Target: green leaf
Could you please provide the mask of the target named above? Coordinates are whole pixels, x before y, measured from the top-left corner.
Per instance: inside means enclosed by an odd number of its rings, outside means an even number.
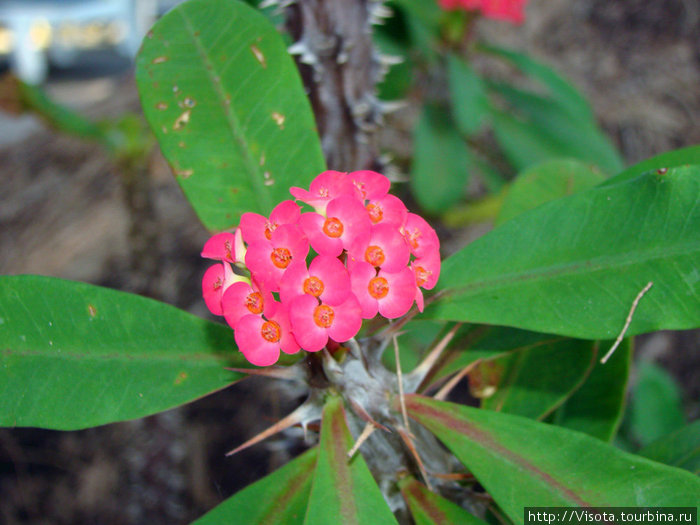
[[[496,224],[500,224],[522,213],[552,200],[573,194],[593,187],[605,180],[604,176],[595,167],[574,159],[558,159],[543,162],[533,166],[520,173],[508,190],[502,205]]]
[[[410,416],[433,432],[477,478],[508,516],[516,523],[523,523],[523,507],[528,506],[695,506],[700,492],[700,479],[690,473],[623,452],[587,435],[521,417],[442,402],[414,395],[407,395],[406,407]]]
[[[485,523],[456,504],[436,494],[412,477],[407,477],[399,482],[399,487],[414,520],[416,525],[455,524],[484,525]]]
[[[213,231],[234,227],[244,211],[267,214],[279,201],[290,198],[289,187],[293,185],[304,186],[325,167],[312,113],[296,67],[276,29],[263,15],[242,2],[225,0],[192,0],[178,6],[158,21],[144,41],[136,66],[136,78],[145,114],[182,188],[205,226]]]
[[[668,372],[651,362],[642,362],[638,368],[637,381],[633,389],[630,407],[630,429],[635,439],[644,446],[684,426],[686,422],[683,410],[680,390]]]
[[[453,54],[449,54],[447,58],[447,67],[450,97],[456,123],[462,133],[470,135],[478,131],[489,112],[489,102],[483,82],[470,65]]]
[[[493,110],[493,123],[496,136],[510,162],[519,170],[553,157],[571,157],[597,165],[604,171],[610,174],[619,172],[624,166],[621,158],[608,139],[598,128],[594,121],[587,121],[574,118],[556,101],[503,84],[493,84],[494,88],[507,102],[510,107],[508,112]]]
[[[665,175],[649,174],[613,185],[605,185],[545,204],[508,221],[444,261],[438,287],[445,292],[441,298],[426,309],[426,315],[441,319],[505,325],[580,338],[599,339],[615,338],[621,331],[634,301],[642,289],[651,281],[654,286],[639,301],[629,326],[628,335],[664,329],[687,329],[700,326],[700,235],[700,167],[671,168]]]
[[[166,304],[134,295],[85,284],[38,276],[4,276],[0,281],[0,426],[29,426],[71,430],[142,417],[178,406],[230,385],[243,376],[223,368],[250,366],[235,348],[231,329],[199,318]]]
[[[632,355],[632,345],[630,339],[624,339],[612,356],[604,365],[597,361],[590,375],[586,381],[557,411],[554,415],[553,422],[560,426],[580,431],[607,442],[612,440],[620,424],[624,410],[626,392]],[[613,344],[609,341],[601,343],[599,355],[603,354]]]
[[[235,523],[239,525],[269,523],[274,523],[294,525],[303,523],[308,501],[317,454],[316,446],[279,469],[235,494],[193,523],[193,525],[219,525],[225,523]]]
[[[687,470],[697,475],[700,475],[700,419],[690,424],[656,440],[640,451],[639,455],[646,457],[655,461]]]
[[[346,524],[371,524],[396,523],[394,518],[360,453],[355,454],[352,460],[348,460],[347,454],[352,445],[352,437],[347,427],[342,401],[338,396],[331,396],[326,402],[323,412],[318,458],[305,523],[324,525],[331,523]]]
[[[593,121],[594,117],[589,104],[583,96],[571,83],[548,66],[522,53],[495,46],[481,46],[480,49],[494,55],[501,57],[520,69],[523,73],[540,82],[546,87],[551,98],[559,103],[569,114],[574,120]]]
[[[584,381],[592,369],[596,355],[596,342],[566,339],[556,342],[537,346],[498,357],[488,363],[488,368],[497,367],[503,370],[500,379],[494,386],[495,390],[494,394],[482,400],[482,408],[538,419],[544,418],[563,403]]]
[[[626,180],[633,179],[647,172],[667,169],[676,167],[692,165],[700,165],[700,145],[698,145],[667,152],[654,156],[628,168],[614,177],[608,180],[605,185],[617,184]]]
[[[465,144],[452,122],[449,113],[445,110],[436,106],[425,106],[414,132],[414,157],[411,172],[411,189],[416,200],[423,209],[431,213],[441,212],[460,201],[464,197],[468,176],[468,168],[470,164],[470,157]]]

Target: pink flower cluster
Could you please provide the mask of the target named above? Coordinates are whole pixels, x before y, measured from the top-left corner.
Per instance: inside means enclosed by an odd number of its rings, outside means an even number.
[[[276,206],[268,217],[253,213],[244,213],[235,231],[216,234],[207,241],[202,252],[203,257],[220,261],[209,268],[204,275],[202,285],[205,302],[213,314],[223,316],[233,329],[237,345],[251,364],[262,366],[275,364],[281,351],[292,355],[302,349],[312,352],[319,351],[331,341],[342,343],[358,334],[363,319],[373,318],[377,313],[391,320],[406,314],[415,301],[422,312],[424,302],[421,288],[430,289],[435,286],[440,272],[439,241],[435,232],[421,216],[408,212],[402,201],[388,193],[390,182],[384,175],[370,171],[345,172],[325,171],[313,180],[308,191],[297,187],[289,189],[294,198],[313,207],[315,211],[303,213],[296,201],[286,200]],[[307,266],[307,255],[313,255]]]
[[[461,10],[480,11],[485,17],[500,20],[508,21],[517,24],[524,22],[524,8],[527,0],[439,0],[440,7],[446,10]]]

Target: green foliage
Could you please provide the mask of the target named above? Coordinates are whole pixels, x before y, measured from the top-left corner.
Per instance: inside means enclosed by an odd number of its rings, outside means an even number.
[[[162,303],[134,295],[80,283],[39,276],[2,276],[0,283],[0,426],[31,426],[65,430],[78,429],[142,417],[184,404],[234,383],[243,374],[227,371],[224,367],[251,367],[234,346],[231,330],[224,326],[209,322]]]
[[[408,505],[416,525],[448,524],[447,523],[471,525],[477,525],[485,523],[454,503],[436,494],[412,477],[408,477],[398,482],[401,492]]]
[[[279,201],[290,198],[289,186],[306,186],[325,166],[312,114],[297,70],[279,33],[263,15],[241,2],[222,0],[191,0],[175,8],[157,22],[145,40],[137,61],[136,78],[145,114],[180,184],[204,225],[211,230],[223,230],[235,226],[243,212],[249,211],[268,214]]]
[[[654,441],[640,451],[639,454],[650,459],[673,466],[685,469],[697,475],[700,475],[700,419]]]
[[[411,186],[415,198],[424,210],[429,212],[438,213],[462,200],[466,189],[470,156],[465,144],[451,122],[451,117],[445,109],[435,106],[425,106],[414,133],[414,158],[412,167]]]
[[[347,454],[352,445],[352,438],[346,424],[342,398],[331,395],[324,406],[318,457],[305,523],[324,525],[330,523],[357,524],[368,523],[396,523],[395,518],[387,506],[382,495],[361,455],[357,454],[349,460]]]
[[[582,338],[612,338],[621,331],[634,300],[649,281],[655,285],[639,303],[629,327],[629,335],[664,329],[686,329],[700,326],[700,280],[697,263],[700,252],[700,205],[700,166],[670,168],[663,176],[653,173],[615,184],[608,184],[542,205],[507,222],[444,261],[439,288],[445,292],[430,310],[434,318],[500,324]]]
[[[276,471],[235,494],[196,521],[192,525],[217,525],[230,522],[235,516],[235,523],[241,525],[252,525],[264,523],[281,523],[292,525],[302,525],[304,521],[317,454],[317,448],[312,448]]]
[[[623,452],[584,434],[520,417],[448,403],[413,395],[406,399],[409,416],[432,431],[476,477],[514,523],[523,523],[523,506],[695,506],[700,492],[700,479],[690,473]]]

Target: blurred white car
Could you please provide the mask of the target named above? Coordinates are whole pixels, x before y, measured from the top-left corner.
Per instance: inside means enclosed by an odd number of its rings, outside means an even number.
[[[6,55],[14,72],[24,81],[33,84],[41,83],[46,78],[49,62],[63,67],[75,63],[83,50],[102,48],[112,48],[127,57],[133,57],[138,49],[142,38],[154,21],[163,3],[172,4],[177,2],[160,2],[156,0],[0,0],[0,56]]]

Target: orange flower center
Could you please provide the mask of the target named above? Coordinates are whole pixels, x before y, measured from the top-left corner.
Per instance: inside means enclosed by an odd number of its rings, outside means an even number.
[[[333,323],[334,318],[335,314],[333,309],[327,305],[321,304],[315,308],[313,315],[314,321],[316,325],[322,328],[329,328]]]
[[[419,239],[421,235],[418,229],[415,228],[411,231],[408,230],[404,231],[404,237],[409,243],[412,249],[416,250],[419,246]]]
[[[417,286],[422,287],[427,281],[432,274],[432,272],[423,268],[419,266],[415,268],[416,282]]]
[[[232,259],[232,250],[231,241],[227,239],[224,243],[225,252],[226,258],[231,259]]]
[[[217,290],[221,288],[223,285],[223,281],[221,277],[218,277],[212,286],[213,288],[213,290]]]
[[[245,305],[250,312],[254,314],[259,314],[263,311],[264,303],[262,295],[258,292],[252,292],[246,297],[245,301]]]
[[[325,220],[322,230],[328,236],[332,238],[336,238],[340,237],[343,233],[344,229],[342,222],[338,219],[334,217],[330,217]]]
[[[272,262],[277,268],[284,269],[290,264],[292,257],[289,249],[285,248],[275,248],[270,255]]]
[[[319,297],[324,290],[324,284],[322,280],[314,276],[311,276],[304,280],[303,289],[304,293],[309,294],[315,297]]]
[[[278,342],[281,338],[281,329],[278,323],[274,321],[265,321],[261,327],[261,336],[268,342],[273,343]]]
[[[389,291],[389,285],[387,280],[383,277],[375,277],[369,281],[368,288],[370,295],[376,299],[380,299],[385,298]]]
[[[276,229],[278,225],[276,224],[267,222],[265,226],[264,235],[265,236],[267,240],[271,240],[271,236],[272,232]]]
[[[379,246],[371,245],[365,250],[365,260],[369,263],[376,267],[381,266],[385,260],[385,255],[382,249]]]
[[[379,222],[383,219],[383,210],[378,204],[369,203],[366,207],[368,213],[371,220],[375,224]]]

